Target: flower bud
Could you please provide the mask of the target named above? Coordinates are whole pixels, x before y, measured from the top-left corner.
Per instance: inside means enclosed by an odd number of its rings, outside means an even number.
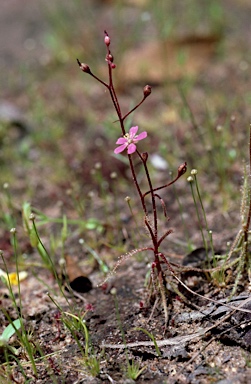
[[[35,216],[34,213],[31,213],[29,217],[30,220],[33,221],[35,220]]]
[[[110,291],[111,294],[115,296],[117,293],[117,291],[115,287],[113,287]]]
[[[148,154],[149,153],[145,152],[141,154],[143,161],[146,162],[148,158]]]
[[[94,166],[94,167],[96,170],[100,170],[102,167],[102,166],[101,162],[96,162]]]
[[[77,61],[81,70],[86,73],[92,74],[91,73],[90,67],[86,64],[84,63],[81,63],[77,58]]]
[[[112,63],[114,60],[114,59],[113,55],[109,53],[109,54],[106,55],[106,61],[107,61]]]
[[[143,88],[144,98],[145,96],[145,98],[149,96],[151,93],[151,86],[147,85]]]
[[[178,177],[182,176],[186,171],[187,169],[187,163],[185,162],[179,166],[178,169]]]
[[[104,42],[108,48],[109,44],[110,46],[110,39],[108,35],[106,35],[104,39]]]
[[[66,262],[64,258],[60,258],[58,262],[61,267],[64,267],[66,263]]]

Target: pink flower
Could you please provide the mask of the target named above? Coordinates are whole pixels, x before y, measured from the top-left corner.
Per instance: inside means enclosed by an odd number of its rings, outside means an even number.
[[[126,149],[127,149],[127,153],[130,154],[134,153],[136,150],[136,146],[137,142],[147,137],[147,132],[145,131],[136,136],[136,134],[138,130],[138,126],[134,126],[136,127],[131,127],[129,131],[125,136],[120,138],[117,140],[116,144],[120,144],[119,145],[114,151],[115,155],[116,154],[120,153]]]

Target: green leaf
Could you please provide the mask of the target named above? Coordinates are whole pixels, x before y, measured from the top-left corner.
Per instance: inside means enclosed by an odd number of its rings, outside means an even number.
[[[24,228],[27,232],[28,233],[30,232],[30,228],[29,219],[31,212],[31,207],[29,202],[25,202],[23,205],[22,210],[23,226]]]
[[[39,239],[38,238],[36,232],[34,228],[31,228],[30,231],[29,235],[30,239],[30,243],[32,247],[37,248],[39,243]]]
[[[91,218],[87,220],[85,225],[86,229],[90,230],[94,230],[95,229],[99,226],[100,226],[100,222],[99,220],[94,218]]]
[[[4,330],[2,334],[1,336],[0,334],[0,345],[4,345],[8,343],[10,338],[15,334],[16,330],[20,329],[21,325],[21,323],[20,319],[17,319],[12,322],[14,323],[9,324]]]

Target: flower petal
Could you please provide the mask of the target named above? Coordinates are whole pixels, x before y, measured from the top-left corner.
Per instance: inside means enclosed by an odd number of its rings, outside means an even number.
[[[116,144],[123,144],[127,142],[127,139],[123,138],[125,137],[120,137],[116,142]]]
[[[115,154],[121,153],[123,151],[127,148],[127,143],[124,144],[116,148],[114,151]]]
[[[134,126],[136,127],[131,127],[129,131],[130,138],[133,138],[136,134],[138,130],[138,126]]]
[[[136,150],[136,145],[132,143],[130,144],[129,144],[127,152],[129,153],[127,154],[131,154],[135,152]]]
[[[23,280],[27,278],[28,274],[26,271],[21,271],[23,272],[19,272],[19,279],[17,273],[15,272],[9,273],[9,280],[11,285],[18,285],[18,282]]]
[[[137,140],[138,141],[143,139],[147,137],[147,132],[145,131],[136,136],[134,140]]]

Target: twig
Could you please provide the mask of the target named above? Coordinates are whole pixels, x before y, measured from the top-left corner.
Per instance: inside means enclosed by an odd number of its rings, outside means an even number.
[[[157,340],[156,343],[158,347],[177,345],[184,344],[192,340],[197,337],[201,337],[211,329],[211,327],[198,332],[191,334],[187,335],[179,336],[172,338],[161,340]],[[104,347],[114,349],[119,349],[132,348],[142,346],[154,346],[154,342],[152,341],[137,341],[139,342],[135,342],[124,344],[116,344],[102,343],[100,347]]]
[[[246,310],[242,308],[245,304],[251,301],[251,297],[246,298],[239,306],[235,307],[224,304],[234,310],[229,314],[228,314],[211,326],[201,330],[195,333],[187,335],[179,336],[172,338],[161,340],[156,341],[157,346],[159,347],[176,345],[185,344],[194,339],[198,337],[204,337],[207,333],[221,324],[228,318],[230,317],[237,311],[251,312],[250,310]],[[140,341],[124,344],[114,344],[102,343],[100,347],[104,347],[114,349],[119,349],[132,348],[142,346],[154,346],[154,343],[151,341]],[[220,303],[215,302],[218,304]]]

